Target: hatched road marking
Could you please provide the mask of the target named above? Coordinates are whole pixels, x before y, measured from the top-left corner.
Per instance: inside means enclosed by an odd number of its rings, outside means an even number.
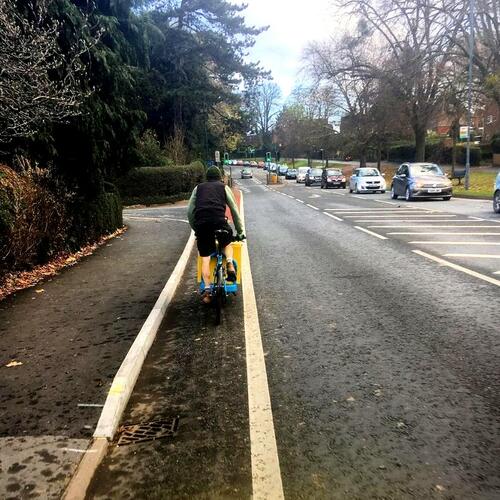
[[[323,214],[324,214],[335,220],[339,221],[343,221],[343,219],[341,219],[341,218],[327,212],[323,212]]]
[[[500,259],[500,255],[498,254],[479,254],[459,253],[448,253],[443,255],[443,256],[448,257],[454,257],[471,258],[475,258],[484,259],[488,258],[493,259]]]
[[[455,226],[445,225],[423,224],[408,224],[404,225],[381,225],[367,226],[370,228],[432,228],[449,228],[447,229],[456,228],[473,228],[477,229],[490,228],[498,228],[498,226],[482,225],[459,225]],[[459,222],[469,222],[466,220],[453,220],[452,223]],[[471,236],[476,233],[470,232]]]
[[[500,236],[500,232],[481,232],[477,233],[463,232],[390,232],[386,234],[393,235],[443,235],[454,236],[458,235],[463,236],[472,236],[470,235],[477,236]]]
[[[252,498],[256,500],[270,499],[283,500],[284,496],[276,440],[268,382],[257,308],[247,243],[242,245],[242,281],[247,374],[251,455],[252,471]],[[244,224],[244,207],[242,198],[240,213]]]
[[[307,204],[305,205],[315,210],[319,210],[318,208],[310,204]]]
[[[392,205],[399,205],[399,203],[386,201],[382,200],[372,200],[375,202],[387,204]]]
[[[432,241],[411,241],[407,243],[412,244],[422,244],[445,245],[469,245],[490,246],[500,246],[500,242],[481,242],[459,241]]]
[[[358,226],[353,226],[357,229],[371,235],[383,240],[389,239],[388,238],[377,233],[371,231],[362,227]]]
[[[427,253],[420,250],[411,250],[415,253],[426,258],[434,261],[440,264],[454,269],[462,272],[469,275],[480,279],[494,285],[500,286],[500,280],[495,279],[483,274],[453,263],[443,259]]]

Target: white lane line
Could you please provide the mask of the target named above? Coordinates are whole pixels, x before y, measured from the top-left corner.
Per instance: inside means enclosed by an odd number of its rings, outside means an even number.
[[[363,196],[357,195],[351,195],[352,198],[364,199],[366,200],[367,198]]]
[[[242,282],[244,317],[245,345],[246,351],[250,438],[252,473],[252,499],[284,499],[282,481],[273,420],[273,416],[260,328],[249,255],[247,243],[242,245]],[[244,208],[242,200],[240,213],[244,224]]]
[[[477,232],[473,233],[467,232],[390,232],[386,234],[393,235],[441,235],[458,236],[456,235],[465,236],[500,236],[500,232],[481,232],[477,233]]]
[[[304,204],[305,202],[304,201],[297,198],[294,199],[299,202]]]
[[[345,208],[341,209],[337,208],[330,208],[324,210],[335,211],[353,212],[360,211],[365,211],[369,210],[371,212],[404,211],[417,212],[421,211],[428,212],[426,211],[434,212],[434,210],[427,209],[413,208],[410,207],[406,208],[400,208],[378,207],[369,208],[363,207],[365,208]]]
[[[483,274],[477,272],[459,265],[453,263],[443,259],[427,253],[420,250],[411,250],[415,253],[422,256],[434,261],[442,265],[447,266],[456,270],[460,271],[464,273],[480,279],[496,286],[500,286],[500,280],[495,279]]]
[[[467,220],[457,219],[430,219],[432,220],[426,219],[409,219],[405,217],[400,218],[386,219],[382,221],[379,221],[371,219],[363,218],[353,222],[367,222],[365,223],[372,222],[412,222],[410,223],[419,222],[448,222],[452,223],[459,222],[471,222]],[[414,227],[420,227],[419,225]]]
[[[416,218],[423,218],[423,217],[432,219],[433,218],[444,218],[442,217],[451,218],[458,216],[453,214],[448,215],[438,214],[425,214],[419,213],[421,214],[401,215],[401,218],[407,219]],[[355,215],[346,215],[346,217],[351,218],[361,217],[365,219],[376,219],[393,218],[398,217],[394,214],[388,215],[384,214],[380,215],[365,215],[357,214]]]
[[[427,241],[411,241],[407,243],[412,244],[420,244],[443,245],[467,245],[488,246],[500,246],[500,242],[481,242],[459,241],[435,241],[429,240]]]
[[[85,403],[80,403],[76,405],[81,408],[88,407],[95,408],[99,407],[103,407],[105,405],[103,404]]]
[[[370,228],[415,228],[413,229],[420,228],[446,228],[450,229],[459,228],[457,229],[464,228],[473,228],[477,229],[490,228],[498,228],[498,226],[482,225],[461,225],[453,226],[447,225],[421,224],[408,224],[404,225],[379,225],[367,226]],[[453,220],[452,223],[459,222],[468,222],[463,220]],[[476,234],[471,232],[470,234]]]
[[[315,210],[319,210],[320,209],[310,204],[307,204],[305,205]]]
[[[453,257],[474,258],[483,259],[487,258],[496,259],[500,259],[500,254],[479,254],[457,253],[446,253],[448,254],[443,254],[443,256],[448,257]]]
[[[495,271],[497,272],[494,272],[491,274],[500,275],[500,271]]]
[[[424,217],[429,215],[429,212],[421,212],[413,210],[397,210],[399,209],[391,210],[392,209],[380,211],[367,210],[363,211],[357,210],[340,210],[328,209],[326,210],[342,213],[345,215],[350,214],[354,217],[359,216],[364,216],[364,214],[374,214],[377,216],[396,216],[399,214],[403,215],[420,216]]]
[[[124,215],[124,219],[140,220],[147,221],[160,221],[164,220],[188,223],[188,220],[173,218],[166,216],[148,217],[134,216]]]
[[[389,239],[388,238],[377,233],[371,231],[362,227],[358,226],[353,226],[357,229],[371,235],[383,240]]]
[[[334,195],[341,196],[346,196],[346,194],[344,193],[333,192]]]
[[[387,201],[381,200],[371,200],[378,203],[382,203],[392,205],[399,205],[399,203]]]
[[[482,221],[485,219],[473,216],[469,216],[469,219],[478,220],[478,221]]]
[[[327,212],[324,212],[322,213],[330,217],[335,220],[339,221],[343,221],[343,219],[341,219],[341,218]]]

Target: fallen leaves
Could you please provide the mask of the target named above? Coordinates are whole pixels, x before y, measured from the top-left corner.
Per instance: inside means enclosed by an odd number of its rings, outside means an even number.
[[[23,363],[15,360],[12,360],[7,364],[4,366],[8,368],[12,367],[19,366],[23,365]]]
[[[41,281],[48,277],[56,275],[63,268],[74,265],[84,257],[93,254],[95,250],[111,239],[121,235],[127,230],[126,225],[113,233],[106,235],[102,237],[94,243],[82,247],[79,251],[72,254],[65,252],[58,255],[48,263],[43,265],[37,266],[29,271],[25,271],[7,274],[2,281],[0,285],[0,301],[4,299],[8,296],[16,292],[36,285]],[[43,293],[44,289],[35,290],[36,293]]]

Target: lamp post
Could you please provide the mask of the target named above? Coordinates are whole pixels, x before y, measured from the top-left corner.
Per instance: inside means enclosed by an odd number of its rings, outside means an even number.
[[[470,186],[470,151],[471,139],[472,117],[472,71],[474,47],[474,0],[469,0],[469,54],[468,77],[468,91],[467,134],[466,160],[465,171],[465,189],[468,190]]]

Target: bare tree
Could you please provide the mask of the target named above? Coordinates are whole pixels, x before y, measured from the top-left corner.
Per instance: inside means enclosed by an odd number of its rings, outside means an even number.
[[[16,2],[9,0],[0,0],[0,143],[6,143],[16,138],[22,138],[31,136],[47,123],[60,121],[79,114],[81,105],[89,94],[89,90],[83,90],[81,82],[86,71],[79,57],[96,38],[82,36],[79,41],[64,52],[58,44],[59,23],[48,18],[47,9],[50,0],[36,0],[24,2],[25,14],[16,9]]]
[[[257,133],[261,136],[262,144],[268,146],[271,142],[271,133],[274,120],[279,111],[279,105],[281,98],[281,91],[278,85],[272,82],[264,82],[256,85],[247,90],[245,97],[246,105],[252,121]]]

